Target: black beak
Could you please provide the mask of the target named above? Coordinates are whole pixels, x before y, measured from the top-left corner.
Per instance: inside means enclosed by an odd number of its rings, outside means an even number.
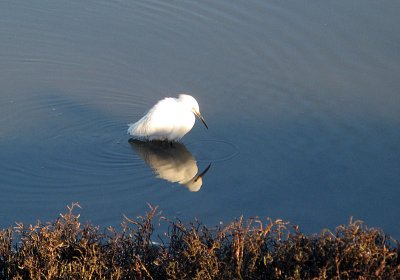
[[[203,123],[208,130],[208,127],[204,119],[201,115],[200,113],[196,112],[195,113],[195,114]]]

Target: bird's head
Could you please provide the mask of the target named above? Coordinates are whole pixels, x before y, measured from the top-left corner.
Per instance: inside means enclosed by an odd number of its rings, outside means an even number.
[[[185,94],[180,94],[178,100],[187,106],[194,114],[197,117],[201,120],[207,129],[208,129],[208,127],[205,121],[200,112],[200,111],[198,103],[195,98],[189,95]]]

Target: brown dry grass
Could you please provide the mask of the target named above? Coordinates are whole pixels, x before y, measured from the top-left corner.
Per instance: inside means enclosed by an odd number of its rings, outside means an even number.
[[[310,236],[300,233],[298,228],[280,220],[262,222],[255,219],[245,220],[241,218],[223,227],[207,228],[196,221],[186,224],[178,220],[162,220],[170,225],[162,245],[155,245],[152,241],[154,220],[161,218],[156,208],[152,206],[145,216],[132,219],[125,217],[121,232],[109,227],[105,232],[90,224],[82,225],[74,209],[80,206],[74,202],[55,222],[30,226],[19,224],[14,228],[0,230],[0,279],[400,279],[400,249],[397,242],[386,236],[381,230],[369,228],[359,221],[350,221],[348,225],[337,227],[334,233],[326,230],[319,234]]]

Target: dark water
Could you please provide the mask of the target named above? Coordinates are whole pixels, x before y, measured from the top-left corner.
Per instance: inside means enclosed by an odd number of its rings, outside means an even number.
[[[299,224],[304,231],[313,232],[347,222],[351,215],[400,238],[399,214],[400,210],[400,58],[400,1],[328,2],[289,1],[200,1],[36,1],[32,2],[0,1],[0,224],[5,227],[17,221],[29,222],[53,220],[72,202],[78,201],[82,207],[82,219],[103,226],[119,224],[123,214],[134,216],[145,213],[148,203],[159,205],[165,215],[187,219],[195,217],[210,225],[230,220],[241,215],[280,218]],[[125,124],[138,120],[158,99],[187,91],[196,98],[210,129],[206,130],[199,122],[184,139],[181,146],[167,147],[136,146],[128,142]],[[210,167],[200,183],[188,182],[207,168]]]

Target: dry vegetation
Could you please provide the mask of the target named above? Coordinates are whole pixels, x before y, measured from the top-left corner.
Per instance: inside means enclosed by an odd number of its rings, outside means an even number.
[[[299,232],[298,228],[280,220],[263,222],[253,219],[247,220],[239,219],[224,227],[208,228],[196,222],[185,224],[178,220],[162,220],[170,225],[161,245],[154,244],[153,227],[154,222],[160,218],[157,208],[151,207],[146,216],[134,220],[127,218],[123,221],[121,231],[110,228],[104,231],[89,224],[82,225],[74,209],[80,205],[72,204],[66,214],[60,216],[55,222],[26,227],[22,224],[0,231],[0,279],[400,279],[400,250],[396,241],[390,239],[380,230],[368,228],[359,221],[351,222],[345,226],[338,226],[334,232],[324,231],[318,235],[308,236]]]

